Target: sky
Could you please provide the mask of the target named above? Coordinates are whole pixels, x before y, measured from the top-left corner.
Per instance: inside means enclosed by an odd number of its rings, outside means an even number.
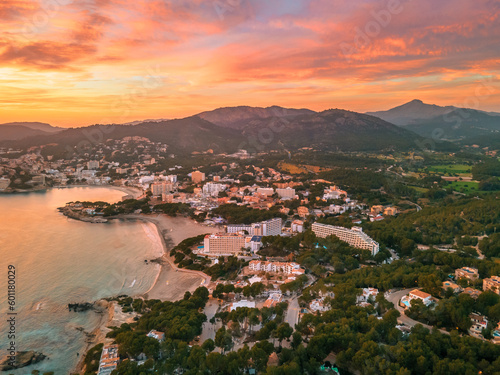
[[[150,0],[1,0],[0,5],[0,123],[15,121],[39,121],[65,127],[83,126],[98,123],[123,123],[144,119],[184,117],[215,108],[242,105],[267,107],[272,105],[319,110],[339,108],[362,112],[388,109],[414,99],[440,105],[452,105],[500,112],[500,1],[494,0]]]

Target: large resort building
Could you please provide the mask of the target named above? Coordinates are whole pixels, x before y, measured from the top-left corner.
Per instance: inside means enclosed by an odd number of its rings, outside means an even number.
[[[274,236],[281,235],[283,226],[281,218],[276,218],[258,223],[250,224],[245,224],[227,225],[226,229],[227,233],[231,233],[246,232],[252,236]]]
[[[312,224],[312,231],[319,237],[324,238],[333,235],[352,246],[361,249],[369,250],[375,256],[379,251],[379,244],[371,238],[359,227],[353,227],[350,229],[342,227],[323,224],[317,223]]]
[[[228,256],[235,255],[241,252],[244,247],[245,249],[246,241],[246,237],[238,234],[222,233],[217,234],[213,234],[205,236],[204,243],[204,253],[207,253],[211,255],[222,256]]]

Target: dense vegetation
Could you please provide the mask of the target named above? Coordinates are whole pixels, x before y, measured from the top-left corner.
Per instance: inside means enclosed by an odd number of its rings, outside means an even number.
[[[380,222],[368,223],[364,226],[368,233],[377,240],[397,250],[403,254],[408,255],[413,251],[416,243],[428,245],[453,244],[458,236],[477,236],[493,234],[499,228],[500,218],[500,201],[493,196],[482,199],[465,198],[432,207],[425,207],[421,211],[407,214],[396,218],[390,218]]]

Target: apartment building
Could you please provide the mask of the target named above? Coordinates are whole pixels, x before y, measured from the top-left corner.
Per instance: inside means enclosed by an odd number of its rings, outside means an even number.
[[[338,188],[337,186],[330,186],[330,187],[324,190],[323,200],[336,199],[340,199],[343,197],[341,196],[347,197],[347,192]]]
[[[257,191],[258,194],[261,194],[267,196],[272,196],[274,193],[274,189],[272,188],[258,188]]]
[[[170,175],[167,175],[165,178],[167,182],[176,183],[177,181],[177,175],[173,175],[174,174]]]
[[[278,193],[279,198],[284,199],[293,199],[295,196],[295,189],[288,187],[286,188],[277,188],[276,191],[277,195]]]
[[[293,262],[280,262],[258,261],[256,260],[249,263],[249,270],[256,272],[260,272],[265,271],[263,272],[283,273],[288,275],[291,274],[299,275],[304,273],[304,270],[300,268],[300,264]]]
[[[92,170],[99,169],[99,161],[92,160],[87,162],[87,169]]]
[[[292,222],[291,229],[293,233],[302,233],[304,229],[304,222],[300,220],[295,220]]]
[[[153,196],[161,196],[164,194],[170,193],[170,192],[174,191],[174,184],[169,182],[159,182],[151,184],[151,191]]]
[[[203,186],[202,191],[204,195],[209,196],[218,196],[219,192],[226,190],[226,186],[227,185],[209,182]]]
[[[250,236],[274,236],[282,234],[282,228],[283,224],[281,218],[275,218],[269,220],[258,223],[248,224],[244,224],[226,225],[226,233],[235,233],[242,232],[246,231]]]
[[[371,238],[359,227],[353,227],[350,229],[342,227],[323,224],[315,223],[312,226],[312,231],[319,237],[324,238],[333,235],[352,246],[361,249],[369,250],[375,256],[379,251],[379,244]]]
[[[199,171],[195,171],[191,173],[191,179],[193,183],[200,183],[203,181],[205,181],[205,173]]]
[[[99,364],[99,367],[97,375],[109,375],[112,371],[116,369],[119,363],[118,345],[105,345],[103,348]]]
[[[491,278],[487,278],[483,279],[483,289],[484,291],[489,290],[494,292],[495,293],[500,295],[500,276],[492,276]]]
[[[465,278],[471,280],[476,280],[479,278],[478,269],[469,267],[465,267],[455,270],[455,277],[456,279]]]
[[[205,236],[204,243],[204,250],[203,250],[205,254],[221,256],[229,256],[237,254],[241,252],[242,248],[245,248],[246,244],[246,237],[242,235],[237,234],[225,233],[221,233],[217,234],[213,234]]]

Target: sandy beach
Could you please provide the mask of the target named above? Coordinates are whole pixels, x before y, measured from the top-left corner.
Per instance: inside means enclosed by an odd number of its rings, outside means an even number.
[[[213,233],[219,230],[216,228],[204,226],[186,217],[170,217],[164,214],[152,215],[132,214],[134,215],[124,215],[118,218],[124,220],[141,220],[155,224],[158,234],[162,241],[164,248],[164,253],[162,260],[161,269],[157,276],[155,281],[152,286],[142,297],[149,299],[159,299],[163,301],[174,301],[183,298],[185,291],[193,292],[198,286],[207,285],[210,281],[210,277],[202,272],[177,268],[169,254],[170,250],[185,239],[207,233]]]
[[[172,217],[162,214],[157,215],[127,214],[113,218],[113,220],[137,220],[154,224],[163,245],[163,255],[160,262],[161,267],[153,284],[147,292],[135,297],[147,299],[158,299],[162,301],[175,301],[183,298],[185,291],[193,292],[197,287],[210,283],[210,277],[202,272],[182,269],[177,268],[169,254],[170,250],[184,239],[207,233],[219,232],[218,228],[204,226],[186,217]],[[110,339],[105,338],[110,326],[119,326],[123,323],[132,322],[135,314],[126,314],[122,312],[120,306],[113,302],[99,301],[98,303],[104,306],[105,312],[97,328],[92,332],[93,338],[88,344],[85,353],[92,347],[100,343],[105,343]],[[81,373],[82,369],[84,356],[81,357],[76,372]],[[123,187],[114,187],[129,194]]]
[[[142,195],[143,195],[143,192],[138,188],[125,186],[107,185],[89,185],[81,184],[79,185],[58,186],[52,187],[55,188],[72,188],[76,187],[95,188],[104,188],[122,191],[123,192],[128,195],[130,195],[135,199],[136,199]]]

